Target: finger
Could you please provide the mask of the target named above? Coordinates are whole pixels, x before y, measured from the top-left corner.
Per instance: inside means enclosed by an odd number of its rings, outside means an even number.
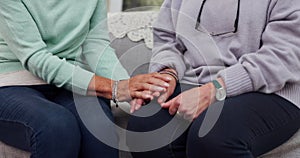
[[[138,105],[142,105],[140,106],[144,105],[144,100],[142,99],[136,99],[136,104]]]
[[[142,106],[142,104],[136,104],[135,109],[135,111],[139,110]]]
[[[167,88],[171,85],[167,82],[166,82],[163,80],[156,78],[152,77],[148,79],[147,83],[161,87]]]
[[[166,91],[166,88],[150,84],[146,83],[142,84],[141,88],[138,89],[146,91],[158,92],[162,92]]]
[[[155,97],[159,97],[160,96],[160,92],[155,92],[151,94]]]
[[[168,102],[161,103],[161,107],[164,108],[171,108],[169,107],[173,104],[173,100],[169,100]]]
[[[153,96],[150,94],[138,91],[134,92],[132,96],[135,98],[137,98],[145,100],[153,100]]]
[[[130,112],[131,114],[135,111],[136,99],[134,99],[130,101],[130,106],[131,104],[130,108]]]
[[[164,81],[168,82],[172,80],[172,77],[169,76],[164,74],[157,73],[153,73],[153,77],[160,79]]]
[[[169,93],[167,92],[165,93],[163,93],[158,99],[158,103],[161,104],[165,102],[169,96]]]
[[[173,115],[177,112],[179,106],[178,97],[176,97],[171,100],[166,103],[169,103],[169,112],[172,116]]]
[[[134,99],[130,101],[130,113],[132,114],[134,112],[136,100]]]

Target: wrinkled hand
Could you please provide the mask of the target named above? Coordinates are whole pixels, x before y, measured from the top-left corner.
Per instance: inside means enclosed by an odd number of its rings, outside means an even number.
[[[150,95],[154,97],[158,97],[158,103],[161,104],[163,103],[173,94],[176,87],[176,81],[171,75],[165,74],[161,74],[166,77],[170,77],[172,79],[167,83],[169,83],[169,87],[166,88],[166,91],[162,92],[162,93],[158,91],[152,93],[149,91],[145,91],[142,93]],[[143,105],[149,100],[145,100],[138,98],[134,98],[130,103],[131,106],[130,113],[134,113],[133,112],[140,109],[142,105]]]
[[[215,101],[215,89],[212,83],[208,83],[204,85],[203,86],[194,88],[186,91],[177,96],[169,101],[161,104],[163,108],[169,108],[169,113],[172,115],[176,114],[176,112],[185,119],[191,121],[198,117],[206,108]]]
[[[123,80],[119,82],[118,89],[118,100],[121,101],[126,101],[135,98],[147,100],[151,100],[154,98],[153,94],[154,92],[158,93],[165,92],[168,88],[170,86],[168,82],[172,80],[170,77],[162,74],[156,73],[149,73],[151,74],[146,74],[138,75],[133,77],[128,80]]]

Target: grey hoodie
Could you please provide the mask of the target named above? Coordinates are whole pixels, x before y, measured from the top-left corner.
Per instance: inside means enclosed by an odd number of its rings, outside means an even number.
[[[176,69],[180,79],[183,83],[196,84],[203,84],[208,82],[220,76],[225,82],[228,97],[235,96],[244,93],[250,92],[275,93],[285,98],[300,107],[300,0],[239,0],[207,0],[203,6],[203,0],[165,0],[160,12],[159,16],[154,26],[154,45],[152,61],[150,67],[150,72],[159,71],[167,66]],[[201,25],[196,29],[197,23]],[[199,17],[200,8],[202,8],[201,13]]]

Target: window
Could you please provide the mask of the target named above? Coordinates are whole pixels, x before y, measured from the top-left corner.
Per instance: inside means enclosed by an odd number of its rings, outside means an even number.
[[[133,11],[146,10],[150,10],[159,9],[160,5],[163,3],[163,0],[123,0],[123,11]]]

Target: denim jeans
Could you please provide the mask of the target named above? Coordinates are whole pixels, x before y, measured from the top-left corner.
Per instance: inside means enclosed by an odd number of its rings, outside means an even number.
[[[165,125],[174,120],[178,122],[178,126],[169,126],[173,128],[165,131],[170,131],[159,135],[164,136],[155,141],[165,140],[169,140],[169,144],[153,150],[136,152],[132,152],[133,158],[155,158],[153,157],[173,158],[252,158],[263,154],[282,144],[290,138],[300,128],[300,110],[294,104],[275,94],[266,94],[254,92],[244,94],[234,97],[227,98],[224,103],[221,113],[217,121],[209,132],[201,138],[199,132],[207,111],[205,111],[185,128],[185,124],[181,116],[177,117],[172,116],[168,113],[168,109],[161,109],[156,113],[147,117],[143,117],[148,112],[150,107],[155,107],[160,108],[160,106],[154,101],[135,112],[135,115],[130,118],[127,128],[131,131],[144,132],[153,131],[167,126]],[[138,139],[127,134],[127,145],[131,148],[137,148],[136,144],[141,144],[146,145],[154,139],[146,136]],[[174,94],[171,98],[177,95],[182,91],[192,88],[194,86],[181,84],[181,87],[177,86]]]
[[[101,142],[91,131],[103,132],[104,134],[109,133],[110,139],[117,146],[118,140],[113,124],[105,119],[100,119],[106,117],[113,122],[113,118],[110,107],[109,100],[100,98],[76,95],[66,90],[49,85],[39,85],[35,86],[23,86],[1,87],[0,90],[0,140],[9,145],[31,152],[31,158],[75,158],[79,157],[86,158],[118,158],[118,150],[107,145]],[[89,121],[83,122],[78,111],[78,107],[81,109],[92,109],[95,107],[101,107],[106,116],[99,116],[98,110],[88,110],[82,112],[84,116],[89,116]],[[88,129],[85,124],[94,124],[94,129]],[[96,106],[92,100],[95,99],[99,101]]]

